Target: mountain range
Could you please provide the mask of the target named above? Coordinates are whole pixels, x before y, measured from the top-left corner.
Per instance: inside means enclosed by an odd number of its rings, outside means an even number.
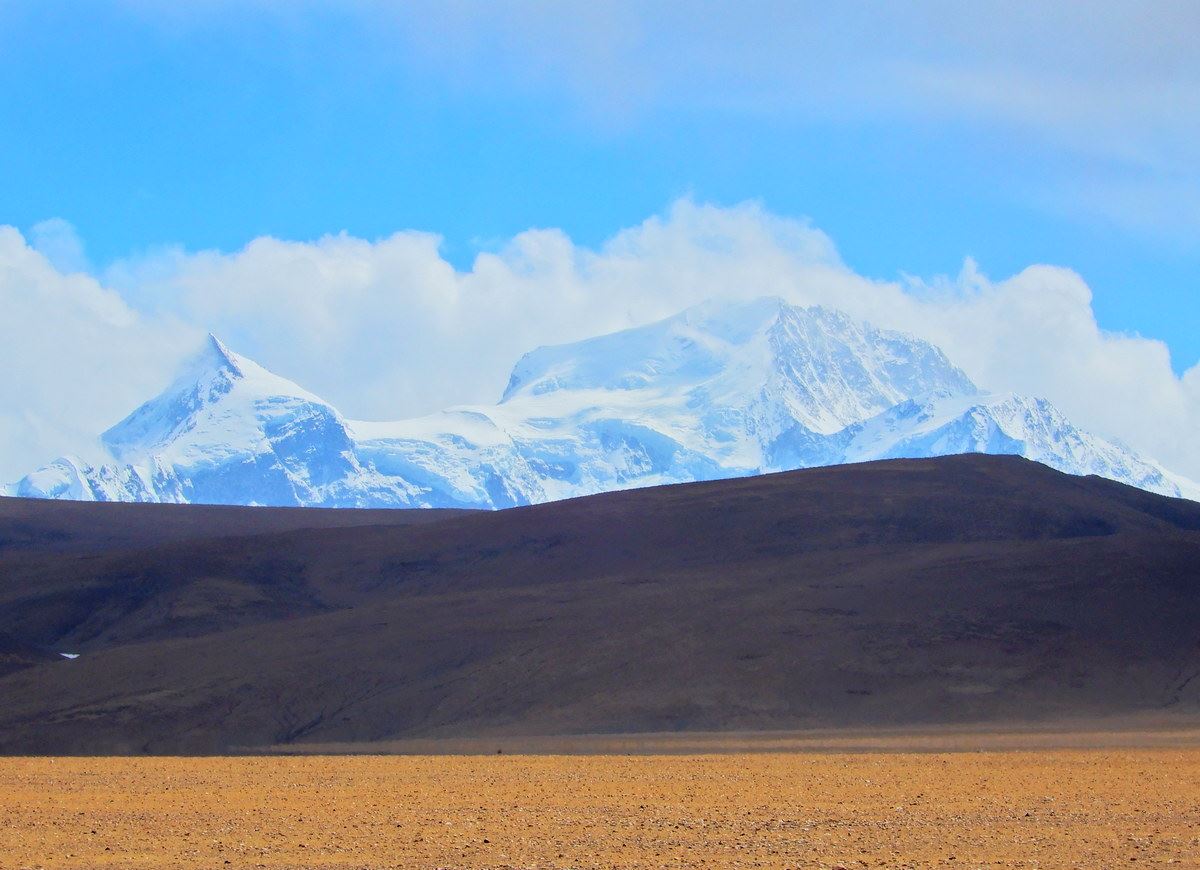
[[[99,462],[65,456],[2,489],[6,495],[57,499],[319,507],[502,508],[643,486],[719,479],[868,460],[978,453],[1020,455],[1074,475],[1098,475],[1157,493],[1200,500],[1200,486],[1115,442],[1079,428],[1046,399],[982,391],[934,345],[906,334],[876,328],[824,307],[794,307],[775,297],[744,303],[707,302],[662,321],[566,345],[537,348],[519,360],[497,405],[462,406],[414,419],[391,422],[349,421],[327,402],[231,350],[213,335],[168,388],[100,436]]]

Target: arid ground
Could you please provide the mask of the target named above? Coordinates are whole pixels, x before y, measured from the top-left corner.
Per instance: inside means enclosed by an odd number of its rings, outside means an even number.
[[[203,867],[331,868],[870,867],[1031,867],[1200,866],[1200,749],[1161,746],[1154,748],[1045,749],[973,752],[768,752],[695,755],[557,755],[150,758],[12,758],[0,760],[0,863],[4,868]]]

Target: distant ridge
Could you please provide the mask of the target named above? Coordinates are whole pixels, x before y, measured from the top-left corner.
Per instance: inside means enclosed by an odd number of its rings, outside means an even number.
[[[1099,478],[1068,476],[1020,458],[976,455],[870,463],[612,493],[499,512],[317,511],[0,499],[0,565],[0,656],[13,671],[0,677],[0,753],[178,753],[454,736],[719,731],[1065,721],[1147,716],[1191,728],[1200,722],[1200,503],[1162,497]]]
[[[935,346],[910,336],[878,328],[825,308],[799,308],[772,296],[745,303],[706,303],[659,322],[567,345],[538,348],[518,361],[498,405],[453,408],[427,417],[390,423],[349,422],[327,402],[228,349],[213,335],[169,387],[101,436],[101,451],[111,459],[96,465],[65,456],[5,489],[8,495],[89,500],[292,506],[504,508],[633,487],[733,477],[875,459],[979,453],[1020,455],[1072,474],[1095,474],[1158,493],[1200,500],[1200,486],[1111,441],[1080,429],[1046,399],[983,392]]]

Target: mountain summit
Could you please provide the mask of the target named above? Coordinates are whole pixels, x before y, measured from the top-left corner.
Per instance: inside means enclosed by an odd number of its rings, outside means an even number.
[[[662,321],[566,345],[537,348],[518,361],[498,405],[456,408],[425,417],[389,423],[348,422],[328,403],[227,348],[212,335],[169,387],[100,437],[110,461],[94,466],[66,456],[8,488],[13,495],[72,499],[357,507],[508,507],[637,486],[722,478],[865,460],[976,452],[1021,455],[1073,474],[1095,474],[1168,495],[1200,498],[1200,487],[1110,441],[1079,429],[1045,399],[984,393],[935,346],[911,336],[874,327],[828,309],[795,307],[775,297],[744,303],[704,303]]]
[[[181,458],[222,445],[235,452],[263,438],[266,417],[276,416],[281,408],[307,405],[329,407],[322,401],[296,385],[271,373],[254,362],[231,351],[210,333],[204,346],[183,368],[172,384],[159,396],[144,404],[101,436],[101,441],[116,458],[123,462],[135,462],[152,455],[169,455],[173,458]]]
[[[563,346],[541,348],[525,356],[515,368],[502,402],[523,395],[540,395],[551,391],[596,389],[627,391],[647,388],[684,393],[703,387],[712,401],[753,393],[777,394],[813,427],[829,433],[888,407],[905,398],[929,391],[975,392],[975,386],[933,346],[904,335],[857,323],[841,313],[818,307],[798,308],[771,296],[741,305],[706,303],[656,323]]]

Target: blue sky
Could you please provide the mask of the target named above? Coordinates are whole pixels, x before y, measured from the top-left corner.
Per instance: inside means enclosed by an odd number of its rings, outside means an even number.
[[[690,11],[665,4],[623,10],[590,22],[580,6],[522,3],[504,18],[454,3],[410,5],[406,16],[371,3],[189,4],[17,1],[0,8],[0,164],[3,174],[2,221],[27,230],[45,218],[60,217],[75,225],[95,265],[166,244],[234,250],[260,234],[305,240],[340,230],[371,238],[409,227],[440,233],[451,261],[467,264],[477,250],[532,226],[560,227],[582,244],[595,244],[685,195],[722,204],[757,198],[778,214],[807,217],[832,237],[849,265],[871,276],[955,274],[968,254],[989,274],[1004,277],[1035,261],[1067,265],[1088,280],[1101,326],[1159,337],[1169,343],[1177,371],[1199,361],[1200,242],[1194,149],[1169,140],[1193,132],[1193,121],[1140,117],[1118,104],[1066,131],[986,105],[966,105],[859,80],[897,51],[878,31],[897,24],[854,15],[820,23],[847,27],[807,74],[787,52],[788,32],[819,7],[749,3],[721,42],[722,20],[699,31],[676,32]],[[1085,100],[1101,97],[1110,83],[1053,56],[1017,31],[982,68],[1019,78],[1079,77]],[[1153,127],[1148,146],[1185,161],[1174,207],[1152,162],[1078,142],[1139,121]],[[898,25],[928,34],[927,57],[952,67],[990,17],[985,10],[948,27],[931,3]],[[1102,61],[1120,49],[1124,21],[1117,14],[1111,31],[1094,34]],[[1134,64],[1128,75],[1147,90],[1162,84]],[[692,16],[731,16],[714,4],[693,4]],[[591,38],[593,54],[576,62],[563,56]],[[1166,5],[1165,12],[1195,26],[1186,4]],[[754,44],[778,27],[784,32],[755,57]],[[1192,59],[1175,77],[1190,82],[1198,64]],[[1130,51],[1161,52],[1164,46],[1149,42]],[[1122,201],[1105,188],[1129,184]]]
[[[1200,476],[1200,285],[1200,3],[1073,3],[919,0],[907,4],[770,2],[511,0],[342,0],[9,0],[0,3],[0,308],[7,314],[0,364],[18,376],[0,384],[0,403],[18,410],[0,418],[0,477],[14,475],[110,425],[160,385],[184,349],[208,329],[358,416],[377,418],[425,412],[449,403],[491,401],[524,349],[668,314],[706,294],[775,292],[800,301],[823,300],[942,343],[984,386],[1045,394],[1087,424]],[[839,253],[847,297],[782,280],[808,281],[830,240]],[[894,292],[950,298],[925,325]],[[711,274],[676,287],[690,265],[720,254]],[[628,268],[639,282],[614,291],[606,276]],[[969,310],[991,322],[950,330]],[[1037,263],[1066,267],[1071,273],[1024,271]],[[583,297],[621,298],[606,309]],[[466,298],[489,317],[472,321]]]

